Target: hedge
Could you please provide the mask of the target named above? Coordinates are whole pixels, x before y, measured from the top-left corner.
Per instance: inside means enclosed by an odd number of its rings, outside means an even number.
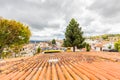
[[[44,53],[57,53],[61,52],[61,50],[45,50]]]

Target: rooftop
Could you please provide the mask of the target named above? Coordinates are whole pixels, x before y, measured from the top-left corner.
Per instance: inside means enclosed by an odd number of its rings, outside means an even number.
[[[115,53],[112,54],[108,52],[108,55],[107,53],[105,54],[101,52],[80,52],[73,53],[71,52],[67,53],[67,52],[65,53],[45,54],[39,54],[33,57],[30,57],[8,61],[7,61],[0,63],[0,79],[3,80],[120,80],[120,63],[117,61],[113,59],[115,59],[119,60],[120,56],[119,54]]]

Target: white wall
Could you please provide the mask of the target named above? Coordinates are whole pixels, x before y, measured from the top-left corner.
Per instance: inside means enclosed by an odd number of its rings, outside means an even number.
[[[95,51],[96,49],[96,51],[100,51],[100,47],[96,47]]]

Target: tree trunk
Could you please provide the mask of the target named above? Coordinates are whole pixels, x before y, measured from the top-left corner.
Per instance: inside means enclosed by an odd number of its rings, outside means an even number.
[[[4,48],[2,46],[0,49],[0,59],[2,57],[2,53]]]
[[[75,46],[73,46],[73,52],[75,52]]]
[[[2,46],[0,49],[0,54],[1,54],[4,48]]]

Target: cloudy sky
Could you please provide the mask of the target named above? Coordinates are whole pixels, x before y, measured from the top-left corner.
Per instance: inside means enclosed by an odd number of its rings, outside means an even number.
[[[120,0],[0,0],[0,16],[1,16],[8,19],[14,19],[18,21],[22,22],[29,25],[32,33],[32,35],[31,39],[34,40],[47,40],[55,38],[56,39],[60,39],[64,38],[64,34],[66,27],[68,24],[71,18],[74,18],[79,22],[80,26],[84,32],[84,34],[85,36],[102,34],[109,33],[120,33]]]

